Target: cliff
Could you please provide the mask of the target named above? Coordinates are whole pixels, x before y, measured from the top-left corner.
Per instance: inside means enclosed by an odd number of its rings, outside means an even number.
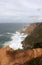
[[[28,65],[29,65],[29,61],[30,61],[35,58],[40,57],[42,57],[42,48],[38,48],[30,50],[25,50],[15,51],[11,48],[9,46],[5,47],[4,47],[0,49],[0,65],[26,65],[24,64],[28,62]]]
[[[28,35],[37,27],[38,23],[35,23],[31,24],[28,26],[27,24],[27,27],[19,32],[21,33],[28,34]]]
[[[36,47],[34,48],[38,47],[42,47],[42,23],[34,23],[36,24],[31,24],[29,27],[28,31],[29,30],[30,30],[30,34],[28,34],[28,36],[24,39],[26,40],[22,41],[23,47],[25,49],[32,48]],[[32,28],[34,25],[34,28],[31,30],[30,26],[31,28],[31,26],[32,25]],[[35,27],[35,26],[36,26],[37,27]],[[26,31],[26,30],[25,29],[25,31]]]
[[[33,48],[42,48],[42,23],[35,23],[35,24],[31,24],[29,27],[27,27],[28,30],[30,30],[30,34],[28,34],[28,36],[25,39],[24,41],[22,41],[22,45],[23,45],[23,47],[26,51],[27,49],[33,49]],[[35,59],[30,62],[30,65],[42,65],[42,57],[40,58]],[[31,25],[32,25],[33,28],[32,28],[32,30],[31,30]],[[27,31],[26,29],[25,31]],[[35,27],[35,26],[37,26]],[[28,63],[27,64],[28,65]],[[25,32],[26,33],[26,32]],[[27,33],[28,33],[28,32]]]
[[[8,46],[4,47],[0,49],[0,65],[42,65],[42,23],[37,23],[33,24],[30,24],[30,26],[26,28],[26,29],[21,31],[21,33],[24,33],[28,35],[22,43],[23,44],[23,48],[26,50],[16,50],[16,51],[11,48]],[[29,49],[28,50],[28,48],[29,48]]]

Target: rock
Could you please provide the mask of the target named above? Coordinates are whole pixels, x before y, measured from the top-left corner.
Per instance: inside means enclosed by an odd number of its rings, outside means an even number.
[[[34,48],[34,47],[37,42],[40,48],[40,44],[42,48],[42,23],[35,23],[35,25],[36,27],[32,30],[34,31],[30,31],[32,32],[26,37],[24,41],[22,41],[23,47],[24,49],[33,48]],[[30,27],[31,27],[31,25],[29,26]],[[33,25],[34,25],[33,23],[32,26]],[[30,29],[30,30],[31,30],[32,29]],[[37,47],[37,46],[36,45],[36,47]]]
[[[24,29],[19,32],[21,33],[28,34],[28,35],[35,29],[38,24],[37,22],[36,24],[34,23],[32,24],[31,24]]]
[[[30,61],[35,58],[40,57],[42,57],[42,48],[38,48],[30,50],[21,50],[18,52],[19,51],[14,51],[13,49],[8,46],[6,47],[4,47],[0,49],[0,65],[23,65],[28,62],[29,65],[29,61]]]
[[[34,29],[31,30],[30,27],[32,26],[30,25],[29,28],[26,29],[30,30],[30,34],[28,34],[28,36],[27,36],[24,41],[22,41],[22,45],[23,45],[23,47],[24,49],[27,50],[27,49],[33,49],[33,48],[42,48],[42,23],[35,23],[35,24],[32,24],[34,26]],[[42,57],[41,58],[37,58],[33,60],[30,62],[30,65],[42,65]],[[28,62],[27,65],[28,65]],[[36,27],[35,27],[36,26]]]

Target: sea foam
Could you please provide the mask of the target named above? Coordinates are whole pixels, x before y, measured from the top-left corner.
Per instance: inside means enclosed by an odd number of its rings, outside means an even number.
[[[7,42],[3,45],[10,45],[8,46],[15,50],[19,49],[23,49],[21,42],[24,40],[27,35],[23,34],[25,33],[16,32],[16,33],[12,35],[11,39],[13,40],[8,42]]]

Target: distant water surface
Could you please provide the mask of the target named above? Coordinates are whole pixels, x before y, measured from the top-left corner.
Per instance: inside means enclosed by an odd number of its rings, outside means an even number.
[[[16,34],[16,31],[18,31],[26,27],[26,25],[29,25],[26,23],[0,23],[0,48],[4,46],[4,45],[8,45],[9,42],[12,41],[12,36],[14,39],[13,35],[14,37],[14,33],[16,36],[15,32]]]

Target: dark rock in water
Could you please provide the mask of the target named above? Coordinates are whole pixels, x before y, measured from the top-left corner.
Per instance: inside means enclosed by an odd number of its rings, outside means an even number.
[[[36,27],[32,30],[34,31],[30,31],[31,33],[26,37],[24,41],[22,41],[23,47],[25,50],[35,48],[42,48],[42,23],[35,23]],[[29,63],[29,65],[42,65],[42,56],[41,58],[37,58],[33,60]],[[34,25],[33,23],[32,25]],[[31,25],[30,24],[30,26],[31,26]],[[28,30],[29,30],[29,29],[28,28]],[[28,62],[27,64],[28,65]]]

